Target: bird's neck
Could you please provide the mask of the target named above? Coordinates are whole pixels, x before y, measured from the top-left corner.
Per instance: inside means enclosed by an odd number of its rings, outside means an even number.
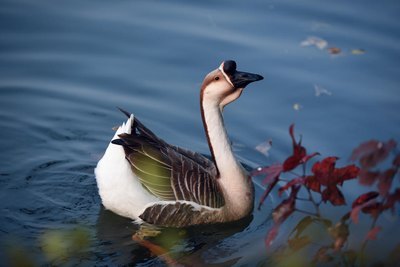
[[[207,101],[201,101],[202,117],[211,153],[214,161],[218,170],[219,177],[218,181],[224,192],[227,202],[234,203],[235,207],[235,212],[240,208],[244,213],[244,210],[249,208],[249,205],[252,205],[253,191],[252,184],[246,172],[235,157],[225,128],[222,113],[222,109],[218,104]]]

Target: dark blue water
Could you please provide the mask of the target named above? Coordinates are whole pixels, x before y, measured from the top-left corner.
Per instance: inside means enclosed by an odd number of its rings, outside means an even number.
[[[345,164],[353,148],[363,141],[373,138],[379,139],[400,138],[400,107],[400,23],[398,17],[400,5],[397,1],[226,1],[202,1],[198,3],[183,1],[45,1],[1,0],[0,7],[0,235],[2,265],[6,265],[5,256],[10,251],[20,251],[33,262],[40,264],[48,262],[41,244],[48,231],[64,231],[79,227],[88,232],[89,242],[84,254],[66,258],[73,265],[140,264],[147,266],[164,262],[130,239],[136,228],[130,221],[102,210],[93,171],[113,134],[112,128],[122,123],[123,117],[114,107],[119,106],[132,112],[161,137],[171,143],[209,155],[199,112],[199,88],[205,74],[219,65],[223,59],[236,59],[239,69],[263,74],[266,79],[249,87],[238,101],[226,108],[225,120],[237,154],[244,163],[252,168],[285,159],[290,153],[291,145],[287,130],[292,121],[296,123],[296,132],[303,134],[303,142],[310,151],[319,151],[323,156],[336,155],[344,160],[339,164]],[[271,225],[270,210],[276,199],[270,198],[262,211],[255,211],[249,221],[221,228],[215,227],[190,229],[181,233],[165,232],[172,255],[181,262],[199,265],[207,263],[250,265],[263,262],[267,255],[264,246],[264,236]],[[342,52],[334,56],[313,46],[305,47],[299,44],[311,35],[327,40],[329,47],[338,47]],[[253,147],[268,139],[274,140],[269,159],[257,152]],[[393,241],[388,233],[398,230],[398,220],[392,218],[381,235]],[[346,195],[355,196],[364,189],[355,185],[343,189]],[[328,91],[316,97],[315,85]],[[257,199],[264,190],[257,185]]]

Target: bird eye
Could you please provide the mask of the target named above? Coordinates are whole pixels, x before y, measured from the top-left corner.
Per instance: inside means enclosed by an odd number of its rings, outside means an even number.
[[[219,80],[219,76],[217,76],[213,79],[217,81]]]

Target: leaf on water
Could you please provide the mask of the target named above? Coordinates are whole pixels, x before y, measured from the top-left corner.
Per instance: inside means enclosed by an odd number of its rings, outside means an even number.
[[[367,52],[363,49],[352,49],[351,52],[353,55],[361,55],[366,53]]]
[[[332,94],[331,92],[324,88],[318,85],[314,84],[315,94],[316,97],[318,97],[322,95],[326,95],[331,96]]]
[[[341,49],[337,47],[331,47],[327,49],[330,54],[336,55],[341,53]]]
[[[314,46],[321,50],[325,49],[328,45],[328,42],[325,40],[321,38],[313,36],[311,36],[301,42],[300,45],[303,46]]]
[[[369,231],[366,236],[365,239],[366,240],[376,240],[377,238],[378,231],[379,232],[382,228],[380,226],[376,226],[374,227],[370,230]]]
[[[266,156],[269,156],[269,151],[272,147],[272,140],[270,139],[266,141],[261,143],[255,147],[255,149]]]

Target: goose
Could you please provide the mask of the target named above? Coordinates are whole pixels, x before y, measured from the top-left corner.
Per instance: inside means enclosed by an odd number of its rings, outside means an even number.
[[[222,62],[218,68],[212,71],[205,77],[200,90],[200,103],[202,120],[211,154],[210,159],[199,153],[190,151],[167,143],[158,137],[141,123],[134,115],[120,109],[128,118],[117,130],[95,170],[96,179],[100,196],[104,207],[121,216],[128,217],[139,223],[146,223],[150,225],[166,227],[185,227],[195,225],[231,222],[241,219],[249,215],[253,211],[254,191],[253,184],[249,175],[235,157],[225,128],[222,114],[224,107],[240,97],[244,88],[249,84],[264,79],[261,75],[236,70],[236,62],[232,60],[227,60]]]

